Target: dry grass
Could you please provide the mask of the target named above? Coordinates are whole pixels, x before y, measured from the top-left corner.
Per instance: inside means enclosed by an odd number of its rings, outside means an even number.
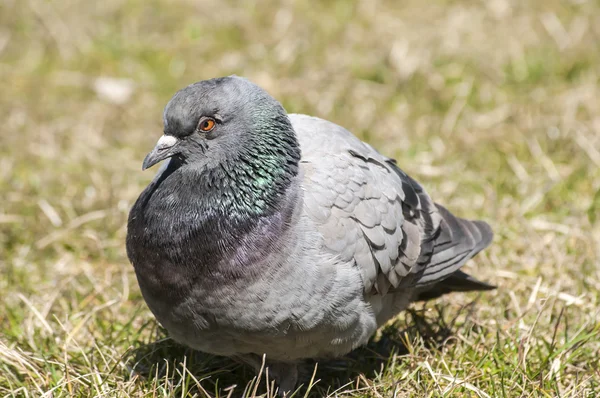
[[[339,122],[399,161],[400,166],[425,184],[431,195],[459,215],[487,219],[498,233],[494,245],[467,267],[477,276],[500,286],[495,293],[452,295],[402,315],[371,344],[340,362],[318,364],[314,386],[298,395],[360,397],[449,396],[492,397],[594,397],[600,390],[599,358],[600,224],[600,3],[591,0],[389,1],[195,1],[123,0],[89,1],[3,0],[0,4],[0,76],[2,80],[0,155],[0,298],[0,394],[8,396],[199,396],[229,396],[270,394],[263,385],[255,389],[250,370],[224,359],[189,352],[166,339],[143,302],[124,251],[126,212],[152,174],[140,172],[141,160],[161,133],[162,107],[175,90],[195,80],[234,73],[251,78],[281,100],[289,111],[308,113]]]

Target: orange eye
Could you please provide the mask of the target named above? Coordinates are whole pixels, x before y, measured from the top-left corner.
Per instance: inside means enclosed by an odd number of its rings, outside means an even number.
[[[211,131],[214,127],[215,125],[215,121],[212,119],[207,119],[209,118],[202,120],[199,124],[199,130],[204,131],[202,132],[207,132]]]

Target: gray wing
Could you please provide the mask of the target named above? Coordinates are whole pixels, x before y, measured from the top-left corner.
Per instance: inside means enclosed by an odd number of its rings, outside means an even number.
[[[446,278],[456,271],[472,256],[490,243],[491,231],[485,223],[458,219],[434,203],[420,185],[396,166],[395,161],[385,157],[341,127],[323,120],[299,115],[290,115],[300,140],[302,153],[304,208],[323,236],[326,247],[345,261],[355,262],[361,273],[366,293],[386,294],[390,290],[408,287],[426,287]]]

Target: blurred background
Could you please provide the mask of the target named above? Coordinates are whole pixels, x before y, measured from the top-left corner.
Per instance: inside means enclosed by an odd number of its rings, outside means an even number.
[[[90,396],[253,396],[268,395],[263,386],[253,391],[252,371],[223,359],[194,354],[167,341],[142,300],[124,246],[126,217],[133,202],[155,171],[141,172],[141,161],[162,133],[162,108],[177,89],[199,80],[232,74],[245,76],[269,91],[290,112],[312,114],[340,124],[396,160],[402,168],[424,185],[433,198],[462,217],[486,219],[497,233],[494,245],[466,267],[481,279],[499,285],[497,292],[448,296],[399,317],[370,346],[339,363],[321,364],[315,378],[321,380],[306,393],[316,396],[390,397],[395,396],[591,396],[600,388],[598,327],[600,215],[600,2],[593,0],[432,0],[231,1],[104,0],[0,0],[0,300],[0,391],[3,395]]]

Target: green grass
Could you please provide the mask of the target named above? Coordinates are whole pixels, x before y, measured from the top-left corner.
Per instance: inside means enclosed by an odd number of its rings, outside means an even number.
[[[466,266],[477,278],[499,285],[497,291],[480,294],[453,294],[399,315],[369,345],[340,360],[319,363],[310,388],[313,365],[308,365],[299,396],[382,397],[460,396],[481,397],[592,397],[600,392],[600,341],[599,310],[600,270],[600,3],[590,0],[398,1],[192,1],[126,0],[86,1],[6,0],[0,3],[0,77],[2,81],[0,152],[0,396],[223,397],[272,395],[263,382],[257,386],[252,371],[227,359],[191,352],[169,340],[144,304],[124,249],[126,216],[134,200],[153,174],[140,172],[141,162],[162,132],[162,108],[176,89],[198,80],[235,73],[252,79],[278,98],[289,111],[321,116],[347,127],[386,154],[397,158],[401,167],[424,184],[431,196],[460,216],[488,220],[497,234],[493,245]],[[117,85],[134,87],[120,102],[102,95],[98,77],[118,78]]]

